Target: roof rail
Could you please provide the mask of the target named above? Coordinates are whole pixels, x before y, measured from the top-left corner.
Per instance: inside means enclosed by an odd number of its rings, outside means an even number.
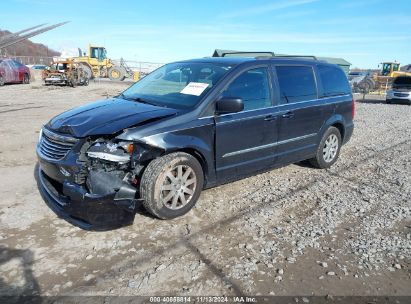
[[[305,58],[309,59],[318,60],[316,56],[310,55],[275,55],[275,57],[279,57],[294,58]]]
[[[257,59],[267,59],[276,57],[295,58],[303,58],[315,60],[318,60],[316,56],[310,55],[287,55],[275,54],[274,52],[266,51],[230,51],[226,50],[226,51],[221,50],[217,57],[253,57]]]
[[[279,57],[277,56],[257,56],[253,58],[262,60],[266,59],[270,59],[275,57]]]
[[[225,55],[242,55],[249,54],[254,56],[252,56],[253,57],[261,57],[260,56],[255,56],[254,55],[255,54],[262,54],[266,55],[263,57],[273,57],[277,55],[274,54],[274,52],[266,52],[256,51],[258,52],[250,51],[239,51],[237,52],[225,52],[221,54],[221,57],[228,57]]]

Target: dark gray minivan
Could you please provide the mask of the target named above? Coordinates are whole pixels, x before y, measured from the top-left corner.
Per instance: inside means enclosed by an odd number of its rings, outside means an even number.
[[[349,140],[353,132],[354,102],[347,77],[339,66],[316,60],[280,57],[270,58],[243,58],[225,57],[198,59],[167,64],[151,73],[116,97],[92,103],[70,110],[51,119],[42,129],[37,149],[39,161],[39,187],[47,203],[60,216],[81,227],[88,229],[103,229],[132,223],[137,204],[142,203],[151,214],[163,219],[170,219],[185,214],[194,206],[202,190],[273,168],[308,159],[317,168],[327,168],[336,162],[343,144]]]

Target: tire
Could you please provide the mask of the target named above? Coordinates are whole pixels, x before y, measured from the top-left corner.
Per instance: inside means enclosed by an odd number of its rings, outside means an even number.
[[[126,71],[125,72],[124,68],[116,66],[112,66],[108,71],[108,76],[110,79],[111,80],[118,80],[122,81],[125,79],[125,75]]]
[[[30,82],[30,76],[28,74],[24,74],[22,83],[25,84],[29,84]]]
[[[86,79],[85,77],[82,83],[83,86],[88,86],[89,84],[89,78],[86,77]]]
[[[367,80],[368,86],[368,92],[373,91],[375,87],[375,83],[373,79],[368,78]]]
[[[3,86],[5,83],[4,77],[1,75],[0,76],[0,86]]]
[[[81,69],[82,69],[84,73],[86,78],[91,79],[95,78],[94,77],[92,69],[87,65],[83,63],[80,63]]]
[[[391,104],[391,100],[387,99],[386,100],[386,104]]]
[[[319,145],[317,149],[316,156],[308,161],[316,168],[325,169],[331,167],[338,159],[342,143],[342,140],[340,132],[336,127],[330,127],[324,134]],[[327,146],[332,148],[327,150]]]
[[[364,94],[368,94],[370,90],[370,87],[368,82],[365,82],[362,86],[362,93]]]
[[[155,159],[149,163],[143,174],[140,186],[140,194],[144,205],[147,211],[153,215],[161,219],[172,219],[185,214],[192,209],[199,197],[204,183],[204,177],[202,167],[196,158],[189,154],[181,152],[177,152]],[[174,183],[170,177],[170,174],[175,179]],[[182,196],[187,201],[184,205]],[[184,177],[186,182],[190,183],[184,183]],[[188,175],[185,179],[186,173]]]

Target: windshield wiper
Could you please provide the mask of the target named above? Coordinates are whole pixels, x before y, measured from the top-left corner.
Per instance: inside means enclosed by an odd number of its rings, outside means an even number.
[[[158,106],[157,104],[153,102],[146,99],[144,99],[140,97],[134,97],[126,96],[122,93],[118,96],[124,99],[129,100],[135,101],[141,103],[157,106]]]
[[[148,104],[153,105],[157,105],[145,99],[143,99],[139,97],[135,97],[133,98],[131,97],[128,99],[139,102],[140,103]]]

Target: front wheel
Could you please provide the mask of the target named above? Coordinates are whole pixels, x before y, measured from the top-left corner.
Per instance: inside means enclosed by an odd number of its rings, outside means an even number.
[[[117,80],[122,81],[125,79],[125,75],[126,71],[122,67],[112,66],[108,71],[108,75],[111,81],[112,80]]]
[[[91,67],[84,63],[79,63],[79,69],[81,69],[84,74],[86,78],[90,79],[94,78],[94,75],[92,70]]]
[[[177,152],[155,159],[149,163],[143,174],[140,186],[140,192],[143,203],[147,211],[158,218],[165,219],[171,219],[183,215],[193,208],[199,197],[203,187],[204,179],[202,167],[196,158],[189,154],[181,152]]]
[[[325,133],[317,149],[316,156],[308,161],[314,166],[321,169],[325,169],[330,167],[337,161],[342,143],[341,135],[339,130],[335,127],[330,127]]]
[[[370,91],[370,84],[367,82],[365,82],[362,86],[362,93],[364,94],[368,94]]]
[[[3,86],[5,83],[4,77],[1,75],[0,76],[0,86]]]

